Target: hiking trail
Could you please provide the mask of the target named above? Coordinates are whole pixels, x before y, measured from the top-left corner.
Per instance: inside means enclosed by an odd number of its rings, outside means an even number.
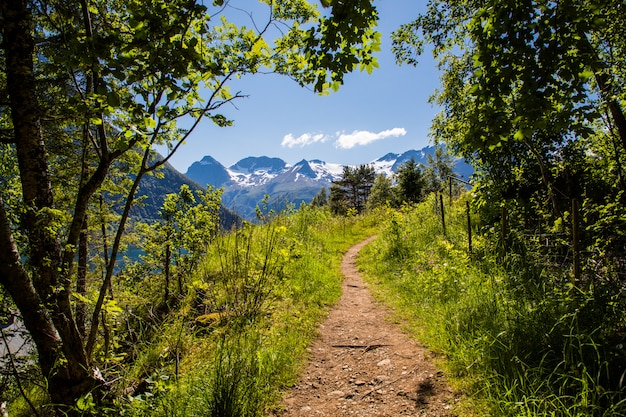
[[[423,347],[403,333],[399,325],[391,321],[392,316],[388,308],[374,300],[359,274],[356,264],[356,257],[361,248],[376,238],[372,237],[350,248],[343,258],[341,267],[344,277],[341,301],[329,311],[328,316],[319,328],[319,335],[310,348],[310,358],[297,384],[284,394],[283,410],[275,412],[274,417],[341,416],[380,417],[413,416],[454,417],[453,406],[460,397],[447,385],[444,373],[436,368],[427,349]]]

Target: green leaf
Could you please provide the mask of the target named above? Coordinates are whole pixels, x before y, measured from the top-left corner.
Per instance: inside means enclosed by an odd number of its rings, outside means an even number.
[[[583,79],[590,79],[594,77],[594,72],[590,70],[586,69],[588,70],[585,70],[580,73],[579,72],[579,77]]]
[[[155,128],[157,124],[156,120],[151,117],[145,117],[144,120],[144,124],[147,128],[152,129],[154,129]]]
[[[116,93],[116,92],[112,91],[107,94],[107,104],[112,107],[116,108],[120,106],[121,102],[120,96]]]
[[[217,126],[222,127],[227,127],[232,125],[232,120],[227,119],[224,115],[218,114],[214,115],[209,116],[211,119]]]
[[[167,99],[168,101],[172,101],[178,98],[179,93],[176,91],[171,91],[167,93]]]

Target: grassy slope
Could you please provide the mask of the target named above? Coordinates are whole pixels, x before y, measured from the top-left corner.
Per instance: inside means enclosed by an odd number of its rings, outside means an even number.
[[[615,331],[611,321],[618,299],[604,300],[601,291],[576,288],[561,276],[551,276],[549,271],[529,264],[515,263],[506,270],[496,261],[495,250],[483,239],[474,237],[474,256],[468,256],[467,222],[464,200],[446,208],[446,233],[445,237],[433,197],[416,208],[409,208],[400,213],[389,212],[380,238],[362,252],[359,262],[380,298],[393,305],[418,339],[440,354],[450,376],[454,376],[459,387],[470,394],[474,403],[459,411],[465,415],[530,416],[603,416],[626,415],[623,383],[624,349],[611,338]]]
[[[371,217],[333,218],[325,211],[307,207],[289,216],[279,216],[264,226],[253,226],[238,233],[229,235],[212,245],[212,251],[191,282],[192,289],[178,312],[159,328],[160,334],[143,353],[135,367],[127,372],[127,378],[140,380],[151,374],[147,391],[116,407],[111,411],[133,416],[189,416],[193,415],[226,416],[257,416],[264,411],[279,404],[281,390],[294,383],[307,357],[307,347],[315,336],[317,327],[331,305],[338,301],[341,291],[340,263],[342,255],[350,246],[375,233],[376,218]]]
[[[437,203],[432,197],[423,204],[398,211],[382,210],[364,217],[338,218],[330,216],[327,211],[306,207],[289,216],[279,215],[263,226],[252,226],[213,241],[205,261],[193,277],[188,277],[186,294],[171,314],[152,325],[140,323],[146,334],[136,336],[132,362],[119,355],[108,362],[120,369],[119,391],[134,383],[136,389],[112,404],[97,407],[87,399],[81,401],[83,415],[166,416],[258,416],[279,404],[281,391],[293,383],[306,360],[308,347],[329,307],[339,300],[341,280],[340,265],[342,254],[352,245],[375,233],[380,238],[363,249],[358,261],[378,296],[394,307],[417,338],[439,354],[450,375],[472,400],[457,414],[512,416],[626,416],[623,376],[626,362],[623,345],[612,339],[623,316],[624,297],[607,299],[603,288],[580,289],[545,268],[519,262],[509,264],[505,271],[488,240],[474,235],[473,256],[468,256],[467,223],[464,199],[446,207],[446,230],[444,235]],[[117,303],[150,309],[152,300],[159,299],[161,278],[155,277],[126,295],[118,293]]]

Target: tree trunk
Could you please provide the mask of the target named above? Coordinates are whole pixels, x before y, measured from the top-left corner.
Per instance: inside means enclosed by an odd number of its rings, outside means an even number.
[[[62,273],[62,246],[58,237],[54,233],[55,228],[54,207],[46,153],[40,122],[40,110],[37,98],[33,61],[34,43],[31,32],[33,25],[33,20],[26,0],[0,1],[0,12],[3,24],[3,47],[5,52],[7,87],[25,210],[22,219],[28,241],[28,257],[32,272],[26,272],[14,242],[8,219],[2,208],[0,220],[0,238],[3,251],[2,273],[0,281],[10,294],[20,310],[26,327],[35,342],[42,371],[48,379],[49,394],[53,403],[67,406],[72,405],[78,397],[91,391],[99,382],[92,373],[72,311],[69,296],[70,292],[68,275]]]
[[[76,291],[80,296],[86,296],[87,290],[87,259],[88,255],[87,232],[87,221],[85,219],[79,240],[78,261]],[[86,318],[87,314],[86,309],[86,305],[84,301],[80,300],[76,304],[76,320],[78,329],[82,337],[84,338],[86,330]]]
[[[609,85],[610,85],[609,78],[605,73],[598,72],[595,77],[603,97],[607,103],[607,106],[615,127],[616,128],[616,132],[620,140],[623,152],[626,152],[626,117],[620,105],[611,92]]]
[[[167,307],[169,300],[170,273],[171,249],[169,241],[170,237],[168,235],[168,241],[164,244],[166,245],[165,249],[164,266],[164,274],[165,278],[164,289],[164,303]]]
[[[38,351],[38,358],[42,373],[46,376],[50,374],[56,360],[56,352],[60,350],[61,340],[39,296],[36,291],[28,274],[22,265],[21,258],[13,238],[8,218],[4,209],[4,204],[0,196],[0,283],[7,291],[20,311],[25,325],[29,332]]]
[[[103,249],[102,252],[104,256],[104,264],[107,265],[109,264],[109,259],[108,255],[109,251],[107,241],[107,225],[105,211],[104,197],[100,193],[99,200],[99,205],[101,216],[101,222],[100,224]],[[112,282],[110,280],[108,289],[109,291],[109,296],[112,300],[114,298]]]

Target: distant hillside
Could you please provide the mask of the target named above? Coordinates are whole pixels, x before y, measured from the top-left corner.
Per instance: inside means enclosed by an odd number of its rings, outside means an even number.
[[[299,206],[301,202],[309,202],[324,187],[328,188],[336,180],[340,179],[343,171],[343,165],[330,163],[319,160],[303,160],[293,165],[289,165],[281,159],[264,156],[260,157],[247,157],[227,168],[210,156],[205,156],[202,160],[192,163],[185,176],[202,185],[210,184],[224,189],[223,204],[247,219],[255,220],[255,207],[260,204],[266,194],[270,196],[269,206],[277,211],[285,208],[288,202]],[[420,150],[411,150],[400,154],[390,153],[374,161],[367,163],[375,168],[376,172],[391,175],[395,174],[400,166],[411,158],[425,167],[428,163],[428,155],[434,155],[435,147],[427,147]],[[457,176],[468,180],[473,172],[472,167],[460,159],[456,159],[454,169]]]
[[[180,188],[183,184],[187,184],[193,190],[200,190],[205,191],[206,188],[178,171],[171,164],[165,163],[161,171],[163,178],[152,175],[142,177],[137,194],[137,199],[143,200],[140,204],[134,207],[131,212],[131,217],[145,221],[160,220],[159,211],[163,204],[166,195],[179,192]],[[237,214],[222,205],[220,212],[220,221],[223,228],[230,229],[233,224],[239,224],[242,220]]]

